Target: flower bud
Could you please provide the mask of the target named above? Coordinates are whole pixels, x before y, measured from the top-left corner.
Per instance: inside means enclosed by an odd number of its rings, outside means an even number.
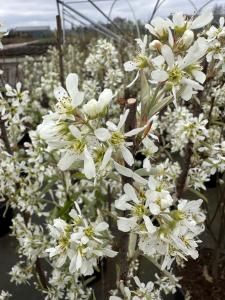
[[[149,44],[150,50],[155,50],[153,51],[157,50],[160,50],[162,46],[162,43],[158,40],[154,40]]]
[[[98,103],[95,99],[91,99],[87,104],[83,105],[83,110],[85,114],[91,118],[95,118],[97,116],[98,112]]]
[[[194,34],[192,30],[186,30],[183,35],[182,38],[182,40],[185,46],[188,47],[191,45],[194,39]]]

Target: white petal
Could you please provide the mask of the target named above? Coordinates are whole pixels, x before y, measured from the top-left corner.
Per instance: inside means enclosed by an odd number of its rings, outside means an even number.
[[[193,21],[190,28],[193,29],[197,29],[205,26],[210,23],[213,19],[213,14],[207,10],[204,11],[204,12]]]
[[[70,131],[75,138],[80,139],[81,137],[81,133],[79,129],[75,126],[74,125],[70,125],[69,128]]]
[[[151,164],[149,158],[145,158],[143,162],[143,168],[146,169],[147,172],[149,172],[151,168]]]
[[[119,230],[123,232],[128,232],[132,229],[133,229],[136,224],[136,217],[127,218],[121,217],[119,217],[117,221],[117,225]]]
[[[78,252],[76,262],[76,269],[77,271],[81,268],[82,264],[82,257],[79,251]]]
[[[224,25],[225,19],[223,18],[225,17],[220,17],[219,22],[221,29]]]
[[[74,162],[77,160],[77,155],[70,152],[66,152],[61,158],[59,162],[58,163],[58,167],[63,171],[67,170],[73,163]]]
[[[175,24],[176,25],[180,27],[182,27],[184,25],[185,21],[185,20],[184,16],[182,12],[178,12],[174,14],[172,19]]]
[[[151,220],[150,219],[150,218],[145,215],[143,217],[145,225],[149,233],[154,233],[156,230],[155,226],[153,225]]]
[[[167,80],[168,78],[168,73],[166,71],[162,70],[155,70],[151,72],[151,75],[152,79],[158,82],[162,82]]]
[[[138,79],[139,75],[139,71],[138,71],[135,77],[131,83],[127,85],[127,88],[131,87],[136,81]]]
[[[192,73],[195,79],[196,80],[201,83],[201,84],[205,82],[206,78],[206,77],[205,73],[202,72],[197,70],[193,70],[195,71],[192,71]]]
[[[92,157],[88,151],[86,147],[85,146],[84,153],[84,173],[87,178],[90,179],[96,176],[95,166],[94,161]]]
[[[145,129],[146,126],[143,127],[137,128],[136,128],[130,131],[125,133],[124,136],[129,137],[136,135]]]
[[[131,61],[128,61],[124,63],[124,67],[125,71],[130,72],[136,69],[137,69],[137,64],[135,62]]]
[[[140,184],[145,185],[149,182],[148,181],[136,173],[134,171],[132,175],[133,180]]]
[[[68,93],[66,91],[63,87],[58,87],[54,90],[54,94],[55,96],[58,101],[62,99],[62,98],[66,98],[68,97]]]
[[[115,200],[115,207],[120,210],[130,210],[132,209],[132,205],[127,202],[128,200],[129,202],[129,200],[126,194],[122,195],[118,200]]]
[[[107,248],[105,248],[104,251],[104,255],[105,255],[112,258],[113,257],[114,257],[119,253],[117,252]]]
[[[161,52],[165,60],[170,68],[172,68],[174,63],[174,55],[172,49],[167,45],[163,45],[161,49]]]
[[[112,153],[112,149],[110,146],[106,151],[103,158],[102,163],[100,167],[100,170],[104,170],[108,163],[111,157]]]
[[[184,89],[181,95],[182,99],[184,99],[186,101],[190,100],[193,94],[193,90],[192,86],[187,85]]]
[[[109,226],[106,222],[102,222],[98,224],[97,225],[95,228],[96,231],[99,232],[107,230],[109,227]]]
[[[75,73],[71,73],[67,76],[66,81],[66,88],[71,98],[73,98],[76,93],[78,90],[78,81],[79,79],[77,74]]]
[[[130,184],[126,183],[123,188],[124,188],[124,191],[128,197],[129,200],[133,200],[134,202],[138,204],[141,201],[139,201],[134,188]]]
[[[101,93],[99,97],[98,102],[100,106],[101,110],[106,106],[109,104],[112,99],[113,95],[111,89],[104,89],[102,93]]]
[[[120,146],[120,149],[122,153],[122,155],[124,159],[129,166],[132,166],[134,162],[134,159],[132,153],[124,146]]]
[[[150,212],[154,215],[158,215],[160,213],[160,209],[159,205],[155,204],[157,203],[151,203],[150,201],[149,206],[149,208]]]
[[[108,128],[112,131],[117,131],[118,129],[118,128],[113,122],[109,121],[107,121],[106,124]]]
[[[75,95],[71,102],[73,106],[73,107],[77,107],[78,106],[83,102],[84,96],[84,92],[82,92],[78,91]]]
[[[136,284],[140,289],[141,287],[141,283],[138,277],[136,276],[133,278]]]
[[[99,128],[94,131],[94,132],[96,136],[100,141],[104,141],[108,140],[111,136],[111,135],[108,129],[104,128]]]
[[[19,82],[16,84],[16,88],[19,93],[21,90],[22,84],[23,83]]]
[[[133,174],[132,170],[129,169],[119,164],[115,161],[113,161],[114,163],[115,168],[119,174],[120,174],[127,177],[132,177],[133,175]]]
[[[129,113],[129,109],[128,109],[123,113],[125,114],[120,115],[120,120],[117,127],[118,127],[119,130],[124,124],[127,118]]]

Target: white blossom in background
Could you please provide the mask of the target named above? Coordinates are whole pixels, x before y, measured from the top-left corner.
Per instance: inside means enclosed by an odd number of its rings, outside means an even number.
[[[2,290],[0,294],[0,300],[7,300],[11,298],[13,296],[7,291]]]
[[[149,298],[154,300],[158,300],[162,299],[160,294],[160,290],[154,286],[154,283],[150,281],[145,284],[146,283],[141,282],[139,278],[136,276],[133,278],[136,285],[136,289],[132,289],[126,286],[121,287],[121,291],[123,295],[122,297],[116,296],[111,296],[110,295],[109,300],[144,300]]]

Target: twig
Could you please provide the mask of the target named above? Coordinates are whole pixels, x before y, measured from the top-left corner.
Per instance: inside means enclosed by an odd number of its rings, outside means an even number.
[[[176,194],[178,199],[181,198],[185,189],[186,182],[189,170],[190,169],[191,159],[193,152],[193,144],[190,140],[186,146],[184,159],[184,163],[181,174],[180,175],[177,180],[176,189]]]

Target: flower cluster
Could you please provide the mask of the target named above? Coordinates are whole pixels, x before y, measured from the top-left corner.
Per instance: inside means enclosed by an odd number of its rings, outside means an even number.
[[[132,61],[125,62],[125,70],[130,71],[137,69],[140,71],[148,69],[151,73],[151,80],[156,84],[160,84],[164,91],[171,92],[175,101],[178,96],[185,100],[190,100],[193,94],[200,90],[203,90],[203,84],[206,78],[205,74],[202,72],[202,68],[200,64],[202,58],[206,55],[209,45],[208,41],[203,37],[198,37],[195,41],[195,35],[193,30],[201,28],[211,22],[213,15],[207,12],[193,19],[188,20],[182,13],[175,13],[171,19],[163,20],[162,18],[158,17],[152,20],[151,24],[147,24],[145,27],[156,39],[152,41],[149,45],[150,50],[156,54],[148,56],[147,41],[147,37],[146,35],[143,41],[138,38],[137,42],[141,50],[139,55]]]
[[[54,247],[46,249],[52,259],[54,256],[55,266],[58,268],[62,267],[68,258],[70,262],[69,267],[70,273],[78,273],[82,275],[90,275],[94,273],[94,267],[96,269],[99,258],[106,256],[113,257],[118,253],[111,249],[111,247],[108,242],[109,241],[108,224],[105,222],[101,222],[97,220],[93,223],[84,218],[81,214],[80,208],[76,204],[76,210],[73,208],[69,214],[72,223],[68,223],[61,219],[54,219],[53,225],[49,225],[50,233],[53,239]]]
[[[139,247],[147,256],[151,256],[155,258],[164,257],[162,268],[170,267],[174,258],[178,257],[184,259],[189,256],[195,259],[199,256],[196,249],[199,241],[197,237],[204,229],[203,223],[205,219],[205,215],[201,212],[200,208],[202,200],[191,201],[183,200],[179,200],[177,205],[168,191],[163,189],[163,184],[150,177],[148,184],[148,189],[135,189],[129,184],[124,185],[124,193],[115,203],[115,207],[120,210],[129,211],[128,217],[118,217],[118,229],[124,232],[133,232],[139,235],[140,239],[139,243]]]

